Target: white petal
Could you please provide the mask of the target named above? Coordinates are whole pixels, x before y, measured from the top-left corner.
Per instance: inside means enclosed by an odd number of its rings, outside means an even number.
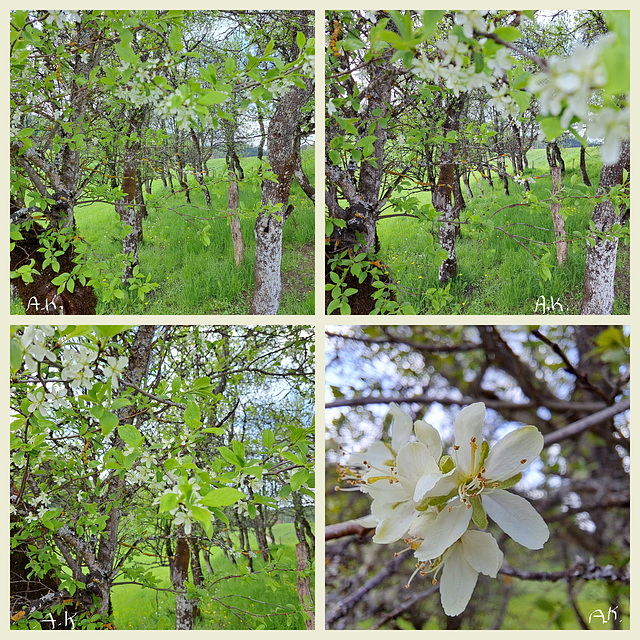
[[[474,403],[461,410],[455,421],[455,443],[459,448],[455,453],[456,461],[460,471],[468,475],[473,472],[471,464],[471,451],[470,442],[474,437],[479,449],[482,439],[482,431],[486,411],[484,403]]]
[[[526,426],[508,434],[498,441],[491,449],[485,463],[485,476],[489,482],[505,480],[521,472],[539,456],[544,443],[543,436],[535,426]]]
[[[456,543],[445,559],[440,584],[440,592],[441,602],[445,613],[449,616],[457,616],[464,611],[471,597],[477,581],[478,572],[465,560],[460,543]]]
[[[400,503],[381,505],[373,515],[381,521],[376,528],[376,533],[373,538],[374,542],[382,544],[390,543],[398,540],[402,538],[412,524],[415,514],[412,501],[405,501]]]
[[[425,444],[436,461],[439,461],[443,451],[442,441],[439,432],[431,425],[423,421],[416,421],[414,426],[417,439],[424,444]]]
[[[459,506],[445,507],[431,524],[425,527],[424,539],[414,556],[419,560],[431,560],[440,556],[455,542],[460,538],[467,529],[471,518],[471,510],[460,504]]]
[[[390,466],[395,465],[395,456],[387,444],[381,441],[376,441],[370,446],[368,450],[363,453],[352,454],[349,457],[347,466],[361,465],[370,466],[376,469],[381,470],[385,469],[388,473]]]
[[[541,549],[549,537],[549,530],[544,520],[527,500],[519,496],[503,490],[496,490],[489,495],[483,496],[482,501],[488,516],[510,536],[516,542],[530,549]]]
[[[499,548],[497,543],[491,534],[482,531],[470,530],[463,535],[460,541],[464,552],[464,557],[475,570],[491,577],[495,578],[502,564],[503,554]]]
[[[430,529],[438,514],[432,510],[426,510],[428,511],[420,512],[414,520],[408,532],[408,536],[414,538],[420,538],[424,539],[429,533]]]
[[[452,490],[458,486],[459,481],[455,469],[441,477],[433,488],[423,495],[423,498],[427,496],[431,497],[444,496],[448,495]]]
[[[391,403],[390,408],[390,412],[393,416],[392,429],[392,449],[397,453],[401,447],[409,441],[409,437],[413,430],[413,423],[412,418],[395,403]]]
[[[425,445],[419,442],[405,444],[398,453],[397,460],[397,469],[400,482],[408,493],[412,495],[415,501],[420,501],[424,493],[435,486],[441,474],[436,462]]]

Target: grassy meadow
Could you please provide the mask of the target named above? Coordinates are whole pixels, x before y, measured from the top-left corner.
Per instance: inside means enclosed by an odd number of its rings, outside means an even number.
[[[161,204],[156,208],[150,206],[148,218],[143,221],[144,240],[139,252],[141,273],[159,286],[142,301],[134,290],[122,300],[105,301],[102,290],[97,291],[99,301],[96,314],[226,314],[248,314],[254,285],[255,236],[254,228],[260,205],[260,184],[240,184],[239,211],[246,256],[239,267],[235,267],[229,222],[226,216],[228,191],[225,182],[217,182],[223,173],[223,158],[209,161],[209,168],[215,172],[211,208],[205,207],[204,198],[193,182],[191,193],[192,206],[187,204],[182,193],[171,196],[160,180],[155,180],[152,187],[153,197]],[[314,314],[314,206],[294,180],[290,200],[295,207],[284,227],[282,273],[283,285],[279,314]],[[122,270],[116,254],[122,249],[121,224],[112,204],[96,203],[76,210],[78,233],[86,239],[90,248],[90,260],[108,263],[110,272],[119,276]],[[314,149],[308,148],[303,151],[303,166],[312,183],[314,174]],[[256,158],[242,158],[246,175],[255,170]],[[19,300],[11,302],[11,314],[21,314],[25,311]],[[209,246],[203,242],[200,232],[208,224]]]
[[[253,559],[255,574],[247,573],[245,561],[238,560],[240,566],[236,566],[217,548],[209,555],[214,572],[213,576],[207,576],[204,563],[205,578],[218,582],[208,588],[208,597],[200,600],[199,613],[193,628],[203,630],[241,630],[263,628],[268,630],[289,629],[305,629],[300,614],[292,613],[300,607],[296,587],[296,570],[295,545],[297,541],[292,523],[274,525],[275,540],[272,549],[275,556],[281,555],[277,562],[278,570],[262,573],[258,571],[265,565],[259,556]],[[113,588],[112,599],[115,626],[120,630],[175,630],[175,598],[171,592],[159,591],[131,584],[124,584]],[[169,567],[155,567],[151,569],[159,581],[159,587],[170,589]],[[251,536],[251,549],[257,549],[256,539]],[[135,562],[143,562],[144,556],[138,556]],[[228,578],[243,573],[241,578]],[[313,595],[314,587],[312,578],[311,589]]]
[[[534,314],[538,299],[541,303],[536,313],[543,313],[541,296],[545,296],[547,314],[578,314],[583,293],[586,248],[584,242],[574,241],[569,244],[568,261],[561,267],[557,267],[554,244],[547,245],[551,253],[551,280],[542,281],[534,258],[513,239],[498,230],[476,236],[463,223],[457,243],[458,275],[450,285],[450,300],[436,312],[429,303],[430,297],[438,287],[438,264],[428,261],[423,247],[438,243],[430,222],[407,218],[392,218],[379,221],[378,230],[382,248],[381,259],[390,266],[393,277],[399,284],[406,300],[410,302],[419,314]],[[553,225],[548,202],[535,207],[518,207],[503,209],[492,218],[496,227],[504,227],[511,235],[522,236],[544,243],[554,243]],[[461,214],[462,221],[475,213],[494,212],[521,199],[518,185],[509,182],[510,197],[504,195],[502,181],[493,173],[494,189],[475,172],[470,180],[473,197],[470,201],[462,187],[467,206]],[[629,314],[629,248],[621,242],[619,246],[614,314]],[[531,191],[541,199],[548,196],[540,194],[543,188],[551,189],[551,179],[544,148],[528,152],[529,168],[524,174],[528,177],[538,177]],[[594,205],[587,199],[572,202],[563,208],[567,235],[587,229]],[[562,183],[568,185],[576,173],[580,184],[579,148],[566,148],[561,150],[567,168]],[[587,152],[587,169],[594,194],[599,180],[601,164],[597,147],[590,147]],[[542,246],[518,239],[539,256]],[[551,298],[563,306],[550,310]],[[430,193],[417,195],[428,202]]]

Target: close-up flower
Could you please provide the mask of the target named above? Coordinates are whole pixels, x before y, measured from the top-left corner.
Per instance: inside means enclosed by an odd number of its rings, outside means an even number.
[[[507,434],[491,448],[482,436],[486,409],[484,403],[477,403],[467,406],[458,414],[455,424],[455,442],[452,453],[455,466],[453,473],[441,479],[436,486],[426,494],[425,498],[429,503],[441,502],[443,496],[452,499],[438,517],[442,520],[439,525],[448,544],[453,544],[464,521],[468,525],[472,519],[478,526],[485,527],[487,515],[515,541],[529,549],[541,549],[549,536],[548,527],[542,518],[526,499],[505,490],[518,482],[522,473],[539,455],[543,446],[543,435],[533,426],[523,427]],[[439,548],[434,541],[423,546],[419,552],[420,559],[431,558],[432,547]]]

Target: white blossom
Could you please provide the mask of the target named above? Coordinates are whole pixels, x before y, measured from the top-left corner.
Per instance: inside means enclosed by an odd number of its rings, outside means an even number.
[[[111,379],[113,389],[117,390],[119,387],[119,378],[121,377],[128,365],[129,361],[128,357],[122,356],[116,360],[116,357],[109,356],[107,359],[107,365],[104,369],[104,375],[109,379]]]
[[[46,399],[45,392],[43,388],[38,388],[31,392],[32,391],[27,392],[27,397],[31,402],[28,409],[31,413],[39,410],[42,415],[46,415],[48,413],[49,405]]]
[[[451,33],[446,40],[438,40],[435,45],[445,54],[442,63],[445,66],[451,62],[460,67],[463,63],[463,56],[468,53],[468,48],[467,44],[459,39],[457,35]]]
[[[462,27],[464,35],[468,38],[472,38],[474,29],[480,32],[486,32],[487,28],[484,18],[488,12],[487,10],[472,10],[470,11],[463,11],[456,13],[454,20],[456,24],[460,25]]]

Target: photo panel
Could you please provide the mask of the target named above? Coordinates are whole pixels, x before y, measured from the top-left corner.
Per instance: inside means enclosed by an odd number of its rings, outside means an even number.
[[[326,193],[325,312],[330,315],[628,315],[630,311],[630,189],[630,11],[562,10],[330,10],[325,12],[325,77]]]
[[[257,629],[310,629],[314,627],[315,431],[314,328],[296,325],[250,326],[234,325],[42,326],[15,326],[11,337],[10,438],[10,584],[12,629],[252,630]]]
[[[326,559],[326,629],[428,630],[630,629],[630,533],[629,326],[518,326],[514,325],[326,326],[326,446],[325,463]]]

